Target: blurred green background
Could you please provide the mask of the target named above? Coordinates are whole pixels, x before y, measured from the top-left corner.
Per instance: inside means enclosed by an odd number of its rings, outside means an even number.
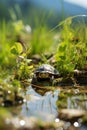
[[[24,22],[30,24],[32,26],[33,26],[38,23],[37,22],[41,23],[41,22],[45,24],[47,23],[48,26],[53,26],[57,25],[59,21],[61,21],[67,17],[73,15],[86,14],[87,10],[87,9],[78,5],[76,5],[72,3],[67,2],[67,0],[54,0],[56,1],[50,0],[51,1],[43,0],[0,0],[0,22],[3,19],[7,20],[6,21],[14,19],[12,20],[15,20],[22,19]]]

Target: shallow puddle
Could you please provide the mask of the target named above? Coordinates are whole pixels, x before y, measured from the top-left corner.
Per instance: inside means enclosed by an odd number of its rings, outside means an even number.
[[[42,119],[43,120],[53,120],[56,116],[58,114],[57,105],[56,107],[56,102],[58,98],[59,91],[57,90],[53,91],[55,92],[50,91],[45,93],[44,95],[40,95],[39,93],[35,92],[35,90],[30,86],[25,95],[26,101],[22,106],[22,109],[21,114],[27,116],[35,116]]]
[[[24,93],[25,101],[21,106],[16,107],[16,111],[18,113],[14,113],[15,111],[12,107],[12,113],[20,116],[21,115],[25,117],[35,117],[40,120],[48,122],[53,121],[58,121],[61,119],[57,116],[59,115],[59,111],[63,109],[67,109],[72,110],[70,109],[75,109],[80,111],[81,110],[85,110],[87,114],[87,91],[86,86],[79,86],[75,87],[71,86],[72,87],[67,86],[63,87],[57,87],[53,90],[52,91],[50,90],[46,92],[44,89],[39,91],[38,92],[34,90],[30,85]],[[69,128],[63,129],[61,130],[87,130],[87,126],[86,125],[82,125],[82,119],[79,124],[78,120],[74,122],[73,123],[73,128]],[[60,130],[59,128],[58,130]],[[87,123],[87,120],[86,121]]]

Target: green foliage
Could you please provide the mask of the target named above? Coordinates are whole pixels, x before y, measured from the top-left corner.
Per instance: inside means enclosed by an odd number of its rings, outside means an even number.
[[[7,67],[5,66],[9,67],[7,66],[12,66],[12,65],[14,62],[14,58],[10,53],[11,40],[9,36],[10,32],[10,30],[8,30],[12,27],[8,26],[10,25],[6,23],[4,19],[0,24],[0,29],[1,27],[0,32],[0,65],[4,67],[4,66]],[[13,62],[10,62],[11,61]]]
[[[27,59],[25,60],[21,62],[20,61],[19,67],[18,65],[16,72],[17,70],[15,77],[17,77],[17,79],[22,80],[29,79],[30,78],[32,74],[33,66],[31,64],[29,67],[28,62],[28,60]],[[30,62],[30,61],[29,60],[29,62]]]
[[[25,43],[26,41],[26,35],[29,35],[25,33],[27,32],[24,32],[25,28],[24,23],[23,25],[23,21],[19,20],[14,22],[11,22],[7,23],[4,19],[0,24],[0,29],[1,27],[0,32],[0,53],[1,51],[0,56],[0,63],[1,67],[11,67],[9,66],[13,67],[15,63],[15,60],[16,56],[20,54],[24,49],[22,43],[21,45],[21,40],[20,42],[16,42],[18,41],[18,36],[19,38],[21,37],[25,38]],[[14,54],[14,55],[12,54],[13,52]]]
[[[20,42],[16,42],[14,46],[12,46],[11,51],[12,54],[16,55],[20,55],[23,51],[23,47]]]
[[[70,17],[63,21],[53,29],[51,31],[47,31],[49,30],[47,26],[43,24],[43,27],[42,24],[44,22],[41,22],[40,26],[38,23],[35,29],[34,28],[31,34],[29,32],[28,34],[29,42],[28,47],[30,51],[29,53],[27,49],[26,49],[24,53],[24,46],[21,44],[24,42],[17,42],[17,36],[22,37],[24,40],[25,44],[27,35],[24,30],[25,26],[22,20],[18,20],[11,22],[8,25],[3,19],[3,21],[0,26],[1,27],[0,34],[0,44],[1,42],[0,49],[1,50],[0,57],[0,63],[2,67],[5,66],[9,66],[9,69],[11,65],[13,67],[16,66],[17,68],[16,72],[17,70],[18,79],[23,79],[31,77],[30,74],[31,73],[33,68],[32,65],[29,65],[31,61],[29,60],[31,59],[27,59],[27,55],[29,54],[33,55],[34,54],[38,54],[42,56],[44,62],[45,61],[47,60],[44,57],[44,53],[47,52],[53,53],[54,50],[56,53],[55,57],[56,59],[56,65],[59,71],[65,75],[68,73],[70,73],[75,69],[84,69],[84,67],[87,63],[87,59],[86,61],[87,55],[87,42],[86,44],[87,36],[87,29],[85,21],[84,21],[82,17],[80,21],[80,19],[78,19],[78,17],[80,18],[80,16],[73,16],[75,17]],[[60,27],[61,29],[61,31],[59,30],[58,34],[61,36],[57,38],[60,40],[57,40],[56,45],[53,38],[56,33],[56,31],[54,32],[52,31],[56,29],[56,27]],[[77,20],[73,22],[76,18],[77,19],[79,20]],[[56,46],[57,44],[57,50],[56,48],[55,44]]]
[[[70,47],[65,43],[67,42],[62,42],[59,46],[57,51],[56,58],[57,62],[57,66],[61,73],[66,74],[69,72],[72,72],[73,71],[75,67],[75,63],[73,62],[76,62],[72,60],[74,60],[76,55],[75,56],[75,52],[76,54],[74,46],[71,45]]]
[[[21,7],[17,4],[13,3],[15,4],[13,6],[15,7],[11,7],[9,10],[10,15],[12,20],[15,21],[19,20],[17,19],[22,19],[23,18],[22,13]]]
[[[16,34],[20,34],[23,30],[24,29],[24,25],[22,20],[18,20],[12,23],[14,30],[14,31]]]
[[[41,55],[45,53],[46,52],[50,51],[50,49],[53,43],[53,37],[52,33],[48,33],[48,28],[45,26],[41,27],[43,26],[38,26],[38,28],[36,28],[33,30],[31,43],[30,48],[31,46],[31,54],[40,54]]]
[[[26,54],[24,53],[23,52],[23,46],[18,42],[17,41],[13,47],[12,45],[11,52],[11,53],[15,55],[16,57],[16,68],[15,72],[16,70],[15,77],[16,78],[20,80],[22,80],[30,78],[30,76],[32,72],[33,66],[28,64],[32,61],[31,60],[26,58],[28,56],[26,55],[28,53],[26,51]]]
[[[81,18],[83,18],[80,22],[79,19],[76,19],[80,16],[77,17],[71,17],[66,19],[62,24],[63,27],[61,33],[61,41],[58,45],[57,52],[55,56],[57,63],[57,67],[59,71],[65,75],[68,73],[74,72],[72,71],[75,69],[84,69],[84,67],[87,63],[87,59],[86,61],[87,55],[87,45],[86,41],[87,37],[86,34],[87,36],[87,30],[85,22],[81,21],[85,18],[83,17]],[[73,19],[75,20],[79,20],[77,21],[73,21]]]

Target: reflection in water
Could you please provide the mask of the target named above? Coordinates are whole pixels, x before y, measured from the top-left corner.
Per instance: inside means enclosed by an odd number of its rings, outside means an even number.
[[[67,104],[68,108],[72,108],[79,109],[87,110],[87,94],[84,93],[84,94],[75,95],[71,97],[68,97],[67,100]]]
[[[75,92],[75,88],[70,87],[70,89],[68,86],[68,90],[65,86],[63,89],[63,87],[58,89],[56,86],[55,91],[47,91],[46,93],[46,90],[44,95],[42,91],[45,91],[43,90],[41,88],[41,91],[35,91],[31,86],[30,86],[26,92],[25,95],[26,101],[22,106],[21,115],[30,117],[33,116],[46,121],[51,121],[55,119],[56,119],[57,115],[59,115],[58,113],[61,109],[65,108],[66,110],[70,109],[74,109],[85,110],[87,111],[87,92],[85,88],[82,88],[82,85],[80,88],[79,87],[77,92],[77,87]],[[72,129],[74,130],[86,130],[87,128],[87,127],[83,126],[81,126],[81,121],[80,123],[77,117],[75,120],[76,121],[72,123],[74,124],[69,126],[74,128]],[[74,120],[74,118],[72,113],[72,116],[71,123],[73,118]],[[62,119],[58,117],[59,118],[58,120]],[[38,93],[40,92],[42,93]],[[69,129],[71,130],[71,128]],[[70,120],[69,121],[70,123]],[[79,127],[80,126],[82,127]]]
[[[87,130],[87,126],[82,126],[78,129],[81,130]]]
[[[26,93],[26,98],[28,98],[26,102],[26,103],[23,104],[22,109],[22,115],[31,116],[39,116],[41,118],[46,120],[47,119],[48,121],[48,118],[53,119],[57,114],[57,109],[56,102],[58,98],[58,95],[59,91],[57,90],[53,92],[52,91],[46,92],[44,96],[41,95],[35,92],[32,88],[33,87],[29,87],[28,91]]]

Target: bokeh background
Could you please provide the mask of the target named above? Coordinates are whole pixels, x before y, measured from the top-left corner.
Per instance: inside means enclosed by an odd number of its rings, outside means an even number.
[[[55,26],[59,22],[67,17],[72,15],[87,14],[87,1],[85,0],[0,0],[0,22],[3,18],[4,19],[7,21],[11,20],[15,20],[22,19],[27,25],[27,23],[31,25],[32,26],[36,26],[34,25],[38,22],[41,23],[41,22],[46,24],[46,22],[48,26]]]

